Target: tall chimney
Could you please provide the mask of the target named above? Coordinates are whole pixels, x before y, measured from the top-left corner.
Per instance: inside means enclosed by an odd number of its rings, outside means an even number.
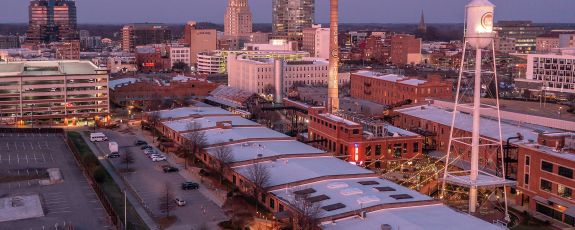
[[[330,53],[329,64],[328,87],[328,100],[327,102],[328,106],[327,110],[331,113],[336,113],[339,109],[338,86],[338,75],[339,57],[338,34],[338,0],[330,0]]]
[[[283,94],[284,82],[284,60],[280,59],[275,59],[274,64],[274,79],[275,83],[274,86],[275,90],[274,97],[274,102],[279,103],[281,103],[283,98],[284,92]]]

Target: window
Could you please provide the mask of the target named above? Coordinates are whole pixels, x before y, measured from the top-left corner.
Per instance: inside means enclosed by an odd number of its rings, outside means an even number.
[[[415,153],[419,152],[419,143],[415,142],[417,143],[413,143],[413,152],[415,152]]]
[[[372,148],[371,146],[366,146],[365,153],[366,156],[371,156]]]
[[[353,129],[352,133],[353,131],[353,134],[359,134],[359,129]]]
[[[560,166],[558,166],[558,174],[561,176],[568,178],[573,179],[573,171],[572,169]]]
[[[524,177],[524,184],[528,185],[529,183],[529,174],[525,174]]]
[[[550,192],[552,189],[552,182],[542,179],[541,178],[540,189],[542,190]]]
[[[270,199],[269,206],[271,209],[275,209],[275,200],[271,198]]]
[[[380,145],[376,145],[375,148],[375,155],[381,155],[382,151],[382,146]]]
[[[549,162],[545,161],[542,161],[541,168],[541,170],[549,172],[553,172],[553,164]]]
[[[567,198],[571,198],[572,194],[572,189],[563,185],[559,184],[558,187],[557,194],[562,197]]]
[[[530,156],[525,156],[525,165],[528,166],[530,165]]]

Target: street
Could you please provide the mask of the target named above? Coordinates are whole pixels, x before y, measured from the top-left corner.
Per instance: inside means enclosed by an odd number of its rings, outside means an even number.
[[[176,160],[164,153],[169,158],[170,164],[168,161],[152,162],[140,147],[134,144],[136,140],[144,140],[152,145],[150,141],[146,140],[141,133],[126,132],[122,133],[109,130],[98,130],[106,134],[110,141],[117,142],[119,146],[120,158],[109,159],[117,170],[123,169],[127,166],[121,162],[126,150],[130,150],[135,161],[129,166],[136,171],[123,174],[127,182],[136,193],[138,198],[143,201],[145,207],[152,212],[154,217],[161,217],[166,214],[161,212],[160,205],[160,198],[165,197],[165,189],[168,185],[175,197],[183,199],[188,203],[182,207],[176,207],[170,214],[177,216],[179,220],[168,229],[196,229],[205,224],[211,229],[216,226],[216,224],[227,219],[221,208],[213,202],[199,190],[181,190],[181,184],[186,181],[199,182],[190,178],[190,173],[185,170],[182,165],[177,164]],[[108,146],[108,142],[95,142],[101,157],[109,153]],[[163,173],[161,166],[166,164],[179,168],[181,172],[169,173]],[[207,191],[201,184],[202,191]],[[161,151],[154,147],[157,153]]]

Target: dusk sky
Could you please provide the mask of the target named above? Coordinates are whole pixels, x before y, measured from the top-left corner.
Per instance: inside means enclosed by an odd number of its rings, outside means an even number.
[[[79,23],[114,23],[147,22],[183,23],[189,20],[223,23],[223,17],[227,0],[77,0]],[[469,1],[465,0],[340,0],[341,22],[346,23],[416,23],[419,19],[420,11],[424,10],[427,21],[431,23],[443,23],[462,22],[464,5]],[[532,20],[536,22],[552,22],[575,23],[575,0],[491,0],[496,6],[496,20]],[[0,7],[0,23],[27,22],[27,7],[29,0],[1,0]],[[271,23],[271,0],[249,0],[254,16],[254,23]],[[328,22],[328,0],[316,0],[316,22]]]

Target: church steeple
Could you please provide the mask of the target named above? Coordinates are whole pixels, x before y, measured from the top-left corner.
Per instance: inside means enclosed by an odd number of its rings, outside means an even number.
[[[422,9],[421,14],[420,21],[418,27],[418,31],[422,33],[425,33],[427,29],[427,27],[425,23],[424,14],[423,10]]]

